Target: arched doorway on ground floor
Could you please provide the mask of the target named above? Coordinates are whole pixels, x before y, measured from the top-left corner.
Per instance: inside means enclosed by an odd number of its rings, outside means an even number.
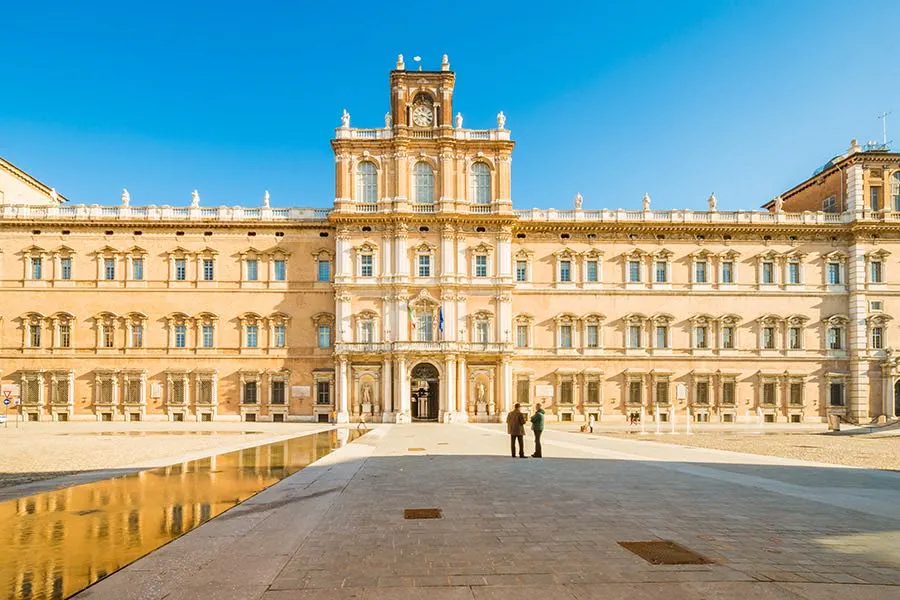
[[[410,373],[411,415],[413,421],[437,421],[440,414],[440,377],[438,369],[430,363],[423,362],[415,365]]]
[[[900,417],[900,380],[896,381],[894,386],[893,403],[893,417]]]

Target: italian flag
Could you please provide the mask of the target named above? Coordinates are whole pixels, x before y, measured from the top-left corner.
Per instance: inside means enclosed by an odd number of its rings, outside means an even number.
[[[416,328],[416,322],[414,317],[413,310],[411,306],[408,306],[408,313],[411,330],[415,330]]]

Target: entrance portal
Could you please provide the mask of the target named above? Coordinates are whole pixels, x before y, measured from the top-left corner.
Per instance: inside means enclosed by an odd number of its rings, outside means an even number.
[[[410,388],[411,396],[411,413],[413,421],[437,421],[439,417],[440,406],[439,383],[439,373],[436,367],[429,363],[419,363],[413,367],[410,378],[411,382]]]
[[[894,417],[900,417],[900,381],[896,381],[894,388]]]

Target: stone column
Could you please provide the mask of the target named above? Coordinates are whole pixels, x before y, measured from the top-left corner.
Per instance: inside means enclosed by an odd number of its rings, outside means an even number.
[[[442,229],[441,246],[441,264],[440,281],[443,283],[451,283],[456,279],[456,275],[454,267],[454,227],[449,224],[445,224]]]
[[[349,422],[348,404],[349,400],[348,364],[345,357],[340,357],[338,360],[339,369],[338,374],[338,402],[337,419],[338,423],[345,423]]]
[[[456,373],[456,367],[457,361],[456,356],[451,355],[446,358],[445,367],[446,376],[442,382],[442,387],[445,388],[445,403],[443,407],[444,415],[442,420],[446,423],[456,422],[457,420]]]
[[[395,246],[396,250],[395,255],[395,278],[404,281],[408,279],[409,275],[410,264],[407,245],[408,239],[408,224],[402,223],[395,228]]]
[[[387,423],[393,422],[393,414],[394,410],[393,400],[393,382],[391,364],[390,358],[386,357],[383,360],[381,379],[382,387],[382,399],[381,403],[383,412],[382,418],[382,422]]]
[[[336,253],[335,282],[352,278],[353,274],[351,262],[351,257],[350,234],[348,228],[341,228],[338,232],[336,238]]]
[[[442,336],[443,341],[455,341],[457,338],[457,331],[455,315],[456,311],[455,294],[450,290],[444,290],[441,295],[441,304],[444,321],[444,330]]]
[[[400,409],[395,419],[395,423],[407,423],[411,422],[411,408],[410,385],[408,374],[406,372],[406,357],[400,356],[397,360],[397,364],[395,376],[397,383],[396,389],[398,389],[400,397],[399,401]]]
[[[336,320],[335,342],[349,342],[354,340],[354,336],[352,331],[351,314],[351,297],[349,293],[344,292],[337,295],[335,322]]]
[[[849,360],[849,388],[846,392],[848,414],[858,419],[869,419],[869,364],[867,358],[867,300],[865,290],[866,262],[865,257],[865,248],[856,240],[850,247],[847,265],[848,301],[849,322],[847,326],[846,341]],[[827,393],[824,402],[828,405]]]
[[[512,367],[510,357],[503,357],[501,364],[501,395],[500,410],[501,418],[504,422],[506,415],[512,408]]]
[[[458,383],[457,392],[458,400],[457,407],[459,420],[464,421],[468,421],[467,393],[468,389],[467,374],[467,367],[465,355],[460,355],[458,362]]]
[[[511,263],[512,259],[511,244],[511,229],[508,227],[504,227],[498,237],[498,248],[497,252],[498,270],[498,276],[503,279],[512,280],[512,270]]]
[[[409,321],[409,296],[404,292],[397,295],[395,305],[396,309],[394,313],[396,318],[394,336],[394,340],[401,342],[410,341],[411,327]]]

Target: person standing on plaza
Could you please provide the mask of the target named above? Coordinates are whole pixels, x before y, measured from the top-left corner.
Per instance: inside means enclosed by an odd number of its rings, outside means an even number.
[[[589,417],[589,432],[593,434],[593,425],[594,427],[595,418],[593,414],[592,413]]]
[[[542,458],[541,436],[544,429],[544,411],[541,404],[537,404],[535,412],[531,419],[531,424],[535,439],[535,451],[531,456],[535,458]]]
[[[518,442],[519,451],[518,456],[525,459],[524,448],[524,440],[526,417],[520,410],[520,404],[516,403],[513,411],[510,412],[507,417],[507,427],[511,440],[511,453],[512,457],[516,457],[516,442]]]

